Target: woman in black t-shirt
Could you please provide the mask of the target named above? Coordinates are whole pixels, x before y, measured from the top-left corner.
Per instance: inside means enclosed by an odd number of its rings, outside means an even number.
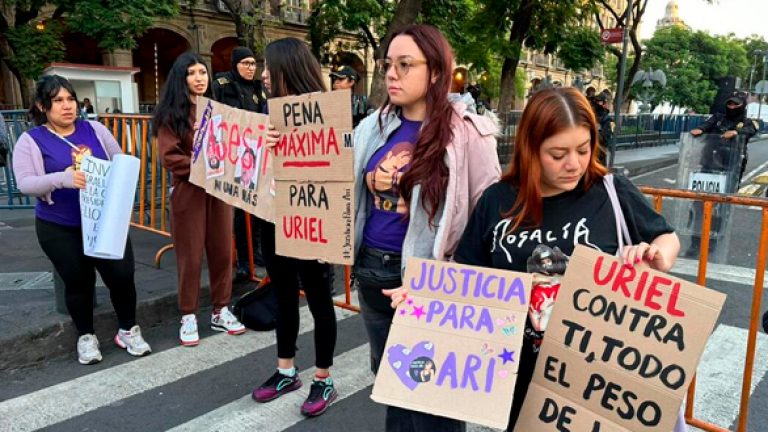
[[[531,99],[518,126],[513,163],[501,181],[486,190],[474,211],[456,252],[455,259],[458,263],[534,273],[534,283],[514,399],[508,430],[513,430],[531,379],[546,326],[560,286],[560,279],[577,244],[585,245],[609,254],[616,254],[619,247],[614,211],[603,180],[608,170],[598,162],[598,135],[595,117],[586,98],[571,87],[538,91]],[[615,177],[614,183],[634,246],[626,247],[620,252],[625,265],[632,266],[645,259],[655,270],[668,271],[674,263],[679,250],[679,241],[672,227],[651,207],[646,199],[630,181],[622,177]]]

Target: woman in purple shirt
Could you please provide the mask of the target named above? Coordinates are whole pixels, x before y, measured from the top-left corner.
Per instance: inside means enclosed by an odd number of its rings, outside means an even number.
[[[143,338],[135,319],[136,293],[134,282],[135,265],[130,238],[127,242],[124,258],[120,260],[108,260],[89,257],[84,254],[79,199],[79,190],[86,187],[85,174],[80,171],[80,164],[85,155],[107,160],[122,152],[114,138],[104,126],[96,122],[77,120],[77,98],[72,86],[65,78],[55,75],[41,77],[35,89],[35,102],[29,112],[37,127],[21,135],[14,150],[13,166],[20,192],[39,198],[36,205],[36,230],[40,245],[65,283],[65,298],[67,307],[79,334],[77,345],[78,359],[81,364],[93,364],[103,360],[93,326],[93,295],[97,270],[110,291],[111,298],[120,325],[113,342],[135,356],[142,356],[151,352],[151,348]]]

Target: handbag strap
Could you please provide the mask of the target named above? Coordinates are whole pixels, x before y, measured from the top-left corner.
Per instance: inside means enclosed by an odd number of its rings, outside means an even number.
[[[618,241],[617,257],[621,252],[625,246],[631,246],[632,244],[631,238],[615,187],[614,177],[613,174],[608,174],[603,179],[605,187],[610,199],[615,218]]]

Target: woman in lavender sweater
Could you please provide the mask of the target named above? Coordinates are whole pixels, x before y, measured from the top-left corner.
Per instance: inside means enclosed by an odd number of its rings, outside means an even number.
[[[77,343],[78,359],[81,364],[93,364],[101,361],[102,357],[93,326],[93,295],[97,270],[110,291],[111,298],[119,323],[119,329],[114,339],[114,343],[136,357],[151,353],[151,348],[143,338],[135,319],[136,293],[134,282],[134,258],[129,238],[123,260],[108,260],[89,257],[84,254],[78,189],[86,188],[86,176],[79,170],[82,159],[87,155],[108,161],[121,150],[114,138],[104,126],[96,122],[77,120],[77,98],[72,86],[65,78],[54,75],[41,77],[35,89],[35,102],[29,112],[37,127],[22,135],[15,147],[13,155],[13,166],[18,186],[22,193],[37,197],[36,210],[36,229],[39,243],[64,282],[66,305],[79,334]]]

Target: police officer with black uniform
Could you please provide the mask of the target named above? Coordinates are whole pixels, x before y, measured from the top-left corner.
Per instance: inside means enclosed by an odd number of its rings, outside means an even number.
[[[367,97],[363,95],[358,95],[354,93],[354,88],[360,79],[359,75],[351,66],[344,66],[339,69],[331,73],[332,85],[333,90],[339,90],[350,89],[352,93],[352,99],[353,127],[356,127],[360,121],[367,117],[369,113],[369,103]]]
[[[599,156],[599,160],[603,165],[607,165],[607,157],[615,127],[614,119],[610,114],[610,98],[605,92],[601,92],[590,99],[591,104],[597,120],[600,146],[602,151]]]
[[[236,47],[231,54],[231,71],[219,74],[213,82],[213,93],[216,100],[231,107],[259,113],[265,112],[267,102],[261,83],[256,77],[257,64],[253,51],[246,47]],[[234,226],[238,268],[236,274],[236,280],[244,280],[250,277],[245,213],[242,209],[234,208]],[[258,268],[265,266],[259,249],[260,225],[262,221],[252,215],[251,223],[254,253],[257,270],[257,276],[262,277],[266,274]]]
[[[747,145],[751,137],[755,135],[759,129],[757,121],[747,118],[746,113],[747,92],[736,91],[732,93],[727,100],[725,113],[716,113],[708,119],[699,127],[691,131],[692,136],[698,136],[704,133],[720,133],[723,139],[728,140],[740,135],[744,137],[744,144],[741,162],[741,168],[739,178],[740,183],[746,167],[748,157],[747,150]]]

